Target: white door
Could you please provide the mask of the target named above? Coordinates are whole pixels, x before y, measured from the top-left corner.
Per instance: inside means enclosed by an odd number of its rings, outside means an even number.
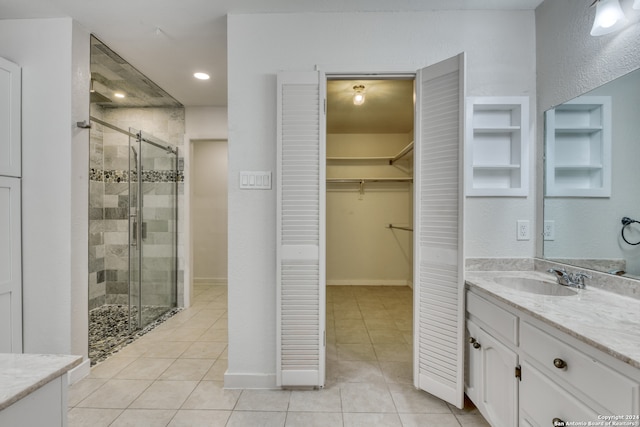
[[[416,78],[416,98],[414,192],[414,385],[460,408],[463,407],[464,379],[464,271],[463,236],[463,174],[464,84],[465,78],[464,53],[418,71]]]
[[[277,133],[277,174],[276,178],[277,198],[277,335],[277,382],[279,386],[324,386],[325,374],[325,238],[325,199],[326,195],[325,150],[326,119],[324,106],[326,79],[322,72],[287,72],[278,74]]]
[[[0,353],[22,353],[22,327],[21,266],[21,215],[20,179],[18,178],[0,176]]]
[[[21,71],[19,66],[0,57],[0,176],[7,176],[20,177],[21,173]]]

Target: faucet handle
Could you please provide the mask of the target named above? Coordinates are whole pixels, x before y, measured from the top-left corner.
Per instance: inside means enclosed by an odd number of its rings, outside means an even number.
[[[580,271],[573,274],[572,281],[573,282],[580,285],[580,287],[584,288],[585,286],[584,279],[586,278],[591,279],[593,276],[587,273],[583,272]]]

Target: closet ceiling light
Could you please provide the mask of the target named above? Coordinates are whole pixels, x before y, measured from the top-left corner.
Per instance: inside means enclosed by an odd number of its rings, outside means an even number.
[[[598,36],[611,33],[621,28],[627,21],[621,8],[618,0],[595,0],[591,6],[596,6],[596,12],[594,22],[590,34],[593,36]]]
[[[363,85],[354,85],[353,88],[355,92],[353,96],[353,101],[354,105],[362,105],[365,101],[365,92],[364,94],[365,86]]]
[[[118,92],[113,94],[115,95],[114,96],[118,98],[125,98],[125,94]]]
[[[210,79],[210,76],[208,74],[201,72],[195,72],[193,76],[197,79],[202,80],[206,80]]]

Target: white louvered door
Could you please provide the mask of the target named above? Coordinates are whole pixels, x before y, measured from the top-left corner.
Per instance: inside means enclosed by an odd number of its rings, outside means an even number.
[[[416,79],[415,165],[414,236],[414,382],[415,386],[461,408],[463,404],[464,380],[464,264],[463,243],[463,180],[464,79],[464,53],[418,71]]]
[[[324,106],[326,79],[323,73],[317,72],[284,72],[278,74],[277,135],[277,231],[277,380],[279,386],[324,386],[325,368],[325,202],[326,193],[325,152],[325,135],[326,131]]]

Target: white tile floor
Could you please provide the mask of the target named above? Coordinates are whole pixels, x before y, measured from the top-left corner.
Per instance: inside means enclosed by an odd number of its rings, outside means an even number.
[[[412,382],[411,346],[412,298],[411,289],[402,287],[329,287],[327,291],[327,386],[321,390],[224,390],[223,375],[227,366],[227,287],[211,285],[195,285],[195,305],[176,315],[160,326],[92,369],[90,375],[69,388],[69,427],[133,426],[138,427],[216,426],[241,427],[268,426],[304,427],[365,426],[489,426],[475,408],[460,410],[428,394],[414,389]]]

